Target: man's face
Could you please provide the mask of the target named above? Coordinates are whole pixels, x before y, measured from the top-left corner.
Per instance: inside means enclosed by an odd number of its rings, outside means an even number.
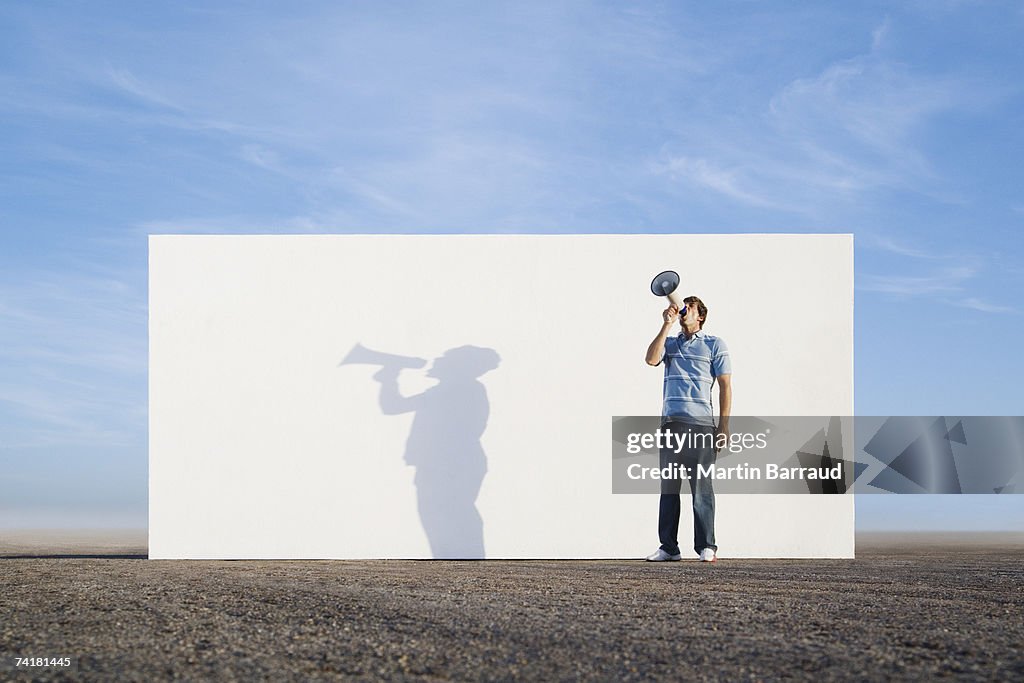
[[[683,309],[680,313],[679,321],[681,326],[685,325],[689,327],[700,327],[700,318],[698,308],[695,304],[685,304]]]

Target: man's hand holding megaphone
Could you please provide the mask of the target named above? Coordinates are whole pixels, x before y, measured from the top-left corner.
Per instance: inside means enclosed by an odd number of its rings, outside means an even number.
[[[674,303],[670,303],[669,307],[663,311],[663,320],[665,324],[670,325],[674,324],[679,318],[680,310]]]

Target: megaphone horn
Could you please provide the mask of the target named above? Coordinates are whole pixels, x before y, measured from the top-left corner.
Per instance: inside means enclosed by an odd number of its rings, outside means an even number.
[[[669,270],[658,274],[651,282],[651,292],[657,296],[664,296],[681,311],[685,306],[682,295],[677,291],[680,283],[679,275],[674,271]]]

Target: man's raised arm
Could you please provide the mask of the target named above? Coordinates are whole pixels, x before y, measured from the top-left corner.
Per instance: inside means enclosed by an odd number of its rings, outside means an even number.
[[[659,365],[664,354],[665,342],[672,327],[678,318],[679,310],[673,303],[663,313],[663,323],[661,329],[649,346],[646,355],[646,361],[648,365],[655,366]]]
[[[401,368],[389,366],[384,366],[372,376],[380,383],[379,405],[384,415],[395,415],[413,411],[417,409],[419,400],[422,394],[410,397],[402,396],[399,390],[398,377]]]

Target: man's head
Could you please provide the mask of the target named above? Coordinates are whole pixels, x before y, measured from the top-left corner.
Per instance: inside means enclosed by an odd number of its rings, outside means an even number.
[[[706,320],[708,311],[706,306],[699,297],[694,296],[690,296],[684,299],[685,309],[686,313],[680,315],[680,324],[683,325],[687,323],[695,324],[701,330]]]

